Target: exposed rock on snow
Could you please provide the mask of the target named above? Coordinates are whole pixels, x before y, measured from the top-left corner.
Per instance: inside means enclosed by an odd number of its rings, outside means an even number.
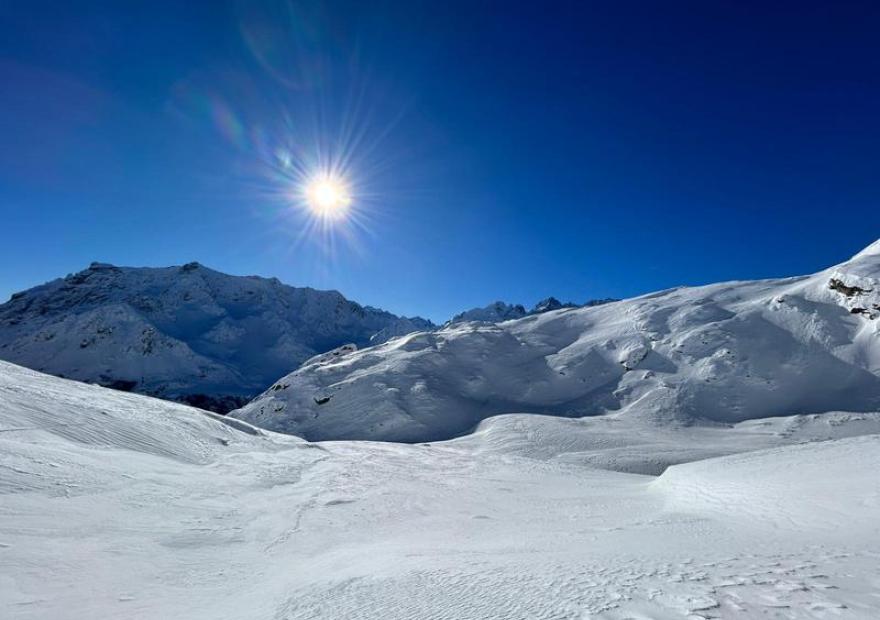
[[[438,440],[464,434],[490,415],[527,412],[572,417],[618,412],[657,422],[690,424],[696,421],[729,424],[749,419],[840,410],[873,411],[880,409],[880,321],[873,318],[880,301],[880,251],[872,251],[876,243],[849,261],[811,276],[673,289],[596,307],[560,309],[501,323],[454,323],[432,333],[414,333],[346,356],[329,363],[307,363],[283,379],[291,389],[266,393],[233,414],[263,427],[313,439]],[[332,394],[332,400],[317,407],[314,398]]]
[[[377,332],[390,336],[433,327],[428,320],[398,317],[387,312],[351,302],[337,292],[290,287],[273,278],[228,276],[195,263],[159,269],[118,267],[94,262],[88,269],[17,294],[0,308],[0,358],[58,375],[178,400],[223,412],[241,405],[279,377],[314,355],[349,342],[365,346]]]

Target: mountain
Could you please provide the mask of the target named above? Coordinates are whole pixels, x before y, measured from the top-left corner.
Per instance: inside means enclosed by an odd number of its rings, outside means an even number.
[[[511,305],[501,301],[497,301],[481,308],[473,308],[462,312],[454,316],[449,322],[450,324],[472,321],[499,322],[525,317],[527,313],[526,309],[521,304]]]
[[[364,347],[378,333],[398,335],[434,326],[424,319],[410,319],[352,302],[337,292],[287,286],[274,278],[230,276],[195,263],[165,268],[133,268],[94,263],[88,269],[17,294],[0,307],[0,358],[53,374],[180,401],[223,412],[246,402],[277,378],[318,353],[349,343]]]
[[[850,260],[811,276],[677,288],[600,306],[560,309],[500,323],[452,323],[437,331],[413,333],[381,345],[306,363],[232,415],[259,426],[312,439],[361,439],[417,442],[449,438],[468,432],[487,417],[508,413],[538,413],[569,417],[609,414],[639,418],[655,425],[728,424],[750,419],[841,410],[864,412],[880,408],[880,240]]]
[[[538,302],[531,310],[526,310],[524,306],[520,304],[511,305],[501,301],[494,302],[484,307],[470,309],[454,316],[447,324],[452,324],[473,321],[493,322],[494,323],[517,319],[527,316],[565,308],[575,308],[580,306],[571,302],[561,302],[552,296]],[[587,301],[583,306],[590,307],[616,301],[616,299],[607,298]]]
[[[179,404],[60,379],[0,361],[0,617],[11,620],[121,618],[139,620],[163,618],[256,620],[336,618],[605,619],[642,618],[877,618],[880,577],[880,415],[839,412],[742,423],[731,427],[649,428],[636,420],[602,416],[573,420],[532,415],[494,417],[472,435],[448,442],[423,445],[359,442],[310,443]],[[610,470],[653,471],[653,475],[637,475]]]
[[[551,296],[538,302],[530,312],[532,314],[536,314],[559,309],[573,307],[577,305],[570,302],[563,303],[554,297]]]
[[[437,328],[431,321],[418,317],[401,317],[370,337],[370,344],[375,345],[383,343],[394,338],[399,337],[417,331],[429,331]]]

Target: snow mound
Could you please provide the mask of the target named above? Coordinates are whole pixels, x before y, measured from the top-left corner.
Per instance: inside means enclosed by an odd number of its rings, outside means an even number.
[[[491,415],[526,412],[573,418],[618,412],[657,425],[689,425],[695,422],[731,424],[751,419],[839,411],[868,412],[880,410],[880,255],[869,248],[849,261],[811,276],[673,289],[596,307],[567,308],[499,323],[457,323],[433,332],[416,332],[345,356],[332,363],[307,363],[280,381],[290,389],[266,392],[232,415],[266,428],[314,439],[365,439],[417,442],[446,439],[467,433]]]
[[[251,448],[256,444],[273,443],[279,437],[240,421],[183,405],[57,378],[0,361],[0,450],[7,464],[27,455],[18,450],[22,436],[37,450],[50,450],[63,444],[105,451],[121,451],[152,455],[185,463],[208,463],[220,453]],[[10,468],[0,483],[0,487],[8,490],[30,488],[39,483],[52,484],[53,476],[45,475],[59,465],[43,465],[41,474],[26,473],[20,469]],[[285,444],[303,443],[297,438],[286,436]]]
[[[474,433],[449,441],[447,445],[461,447],[478,454],[489,455],[515,455],[538,460],[582,465],[615,471],[649,475],[661,475],[670,466],[727,455],[781,446],[824,441],[880,433],[880,413],[829,412],[825,413],[745,421],[734,425],[693,425],[681,427],[649,426],[635,416],[611,415],[570,419],[537,415],[513,414],[496,416],[481,422]]]
[[[880,434],[752,452],[670,467],[652,486],[666,496],[668,510],[709,515],[719,515],[758,527],[770,526],[806,532],[820,529],[836,532],[844,523],[846,531],[841,536],[880,541]]]

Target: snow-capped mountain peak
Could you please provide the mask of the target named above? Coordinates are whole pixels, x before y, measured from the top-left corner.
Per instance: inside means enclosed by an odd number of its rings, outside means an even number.
[[[245,402],[280,376],[316,354],[350,342],[363,347],[379,332],[399,335],[411,330],[434,327],[430,322],[417,318],[409,319],[350,301],[338,292],[286,286],[275,278],[226,275],[195,262],[167,268],[134,268],[94,262],[85,270],[14,295],[7,303],[0,305],[0,358],[58,375],[179,400],[223,411]]]
[[[522,318],[528,316],[565,308],[578,308],[578,304],[570,302],[561,302],[554,297],[550,296],[538,302],[528,311],[522,304],[511,304],[501,301],[496,301],[483,307],[473,308],[456,315],[446,324],[452,324],[470,321],[480,321],[494,323]],[[584,305],[586,307],[600,305],[616,301],[616,299],[607,298],[587,301]]]
[[[457,323],[469,321],[475,321],[498,322],[520,318],[527,314],[526,308],[519,304],[508,304],[502,301],[496,301],[484,307],[470,309],[456,315],[448,322],[453,323]]]

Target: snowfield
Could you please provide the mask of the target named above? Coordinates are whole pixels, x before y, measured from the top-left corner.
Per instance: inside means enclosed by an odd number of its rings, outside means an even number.
[[[335,441],[315,444],[180,405],[60,379],[0,362],[0,617],[15,619],[173,618],[202,619],[519,619],[880,618],[880,434],[878,414],[839,412],[744,422],[730,428],[669,426],[659,432],[650,420],[623,414],[577,420],[549,416],[509,415],[485,421],[474,434],[431,445]]]
[[[880,240],[850,260],[811,276],[673,289],[594,307],[562,309],[501,323],[469,322],[449,325],[438,331],[414,333],[365,350],[311,359],[232,415],[260,426],[314,440],[362,439],[411,442],[444,440],[471,432],[481,421],[494,415],[525,412],[570,417],[618,413],[657,426],[736,423],[752,419],[836,411],[874,412],[880,409]]]

